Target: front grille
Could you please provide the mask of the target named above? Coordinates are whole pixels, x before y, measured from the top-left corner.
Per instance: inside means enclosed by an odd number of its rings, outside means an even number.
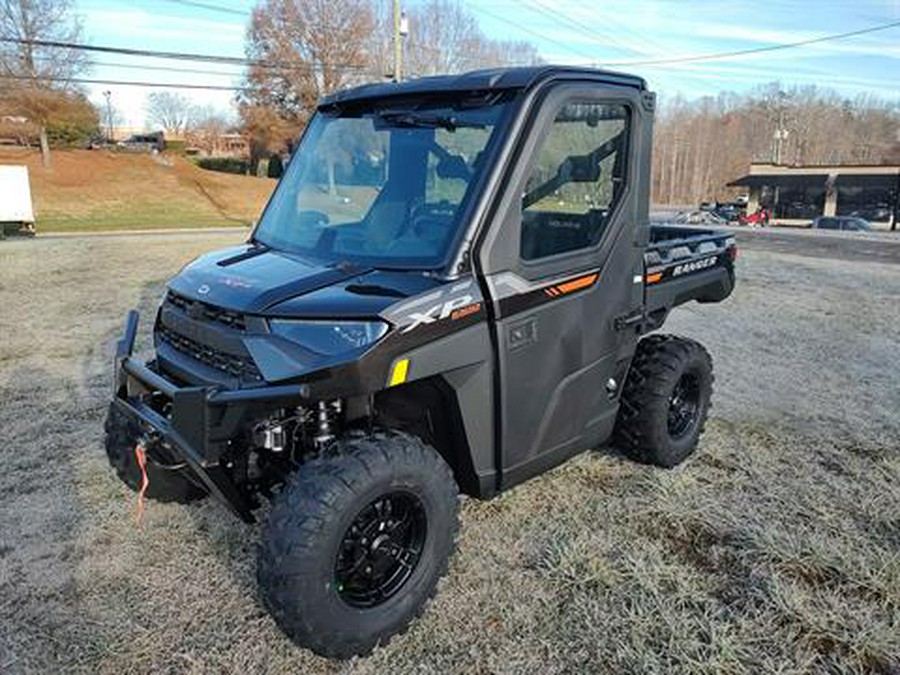
[[[261,373],[250,356],[242,356],[225,353],[199,343],[164,326],[159,326],[157,336],[178,351],[216,369],[246,381],[258,382],[263,380]]]
[[[166,302],[192,318],[220,323],[236,330],[242,331],[246,330],[246,318],[244,314],[237,312],[216,307],[202,302],[189,299],[173,292],[169,291],[166,298]]]

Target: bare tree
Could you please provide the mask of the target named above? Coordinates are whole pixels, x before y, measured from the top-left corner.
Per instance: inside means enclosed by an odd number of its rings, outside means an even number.
[[[479,52],[484,38],[473,15],[455,0],[429,0],[421,5],[413,8],[409,11],[410,31],[406,47],[408,72],[418,75],[460,72],[477,68]]]
[[[204,107],[195,109],[192,121],[187,132],[186,139],[189,145],[202,151],[208,155],[216,155],[221,151],[222,137],[228,132],[231,125],[227,119],[210,107]]]
[[[407,72],[417,76],[459,72],[491,67],[517,65],[530,65],[540,62],[537,50],[530,42],[492,40],[482,32],[475,17],[459,0],[428,0],[422,4],[411,7],[408,12],[410,32],[405,45]]]
[[[349,85],[373,79],[371,50],[374,16],[369,2],[362,0],[263,0],[254,10],[247,34],[246,55],[257,63],[248,70],[245,89],[238,97],[242,120],[253,136],[255,150],[269,150],[296,136],[306,123],[321,96]]]
[[[73,49],[37,46],[34,41],[49,41],[77,43],[83,38],[80,20],[72,13],[72,0],[0,0],[0,34],[20,41],[0,44],[0,76],[6,78],[0,98],[6,108],[17,111],[38,126],[42,157],[45,168],[50,166],[50,148],[47,128],[55,116],[65,113],[68,104],[76,102],[78,88],[71,80],[86,71],[91,66],[84,52]]]
[[[101,107],[101,117],[104,137],[110,141],[114,141],[115,129],[123,125],[125,121],[125,117],[119,107],[112,101],[110,97],[106,97]]]
[[[299,134],[321,96],[337,89],[367,81],[381,81],[392,69],[391,36],[393,32],[392,3],[388,0],[262,0],[254,12],[247,35],[247,57],[266,63],[251,66],[244,91],[238,98],[244,127],[253,137],[254,153],[273,149]],[[482,33],[474,17],[459,0],[426,0],[407,9],[411,33],[404,39],[404,72],[411,77],[499,66],[540,62],[536,48],[528,43],[490,40]]]
[[[726,187],[727,182],[745,173],[751,161],[772,162],[778,154],[784,164],[805,164],[878,163],[891,161],[893,145],[900,137],[900,105],[895,101],[884,101],[872,96],[861,96],[849,101],[832,91],[813,86],[784,88],[773,82],[746,95],[722,94],[689,102],[680,97],[662,99],[655,127],[653,169],[653,199],[658,203],[686,205],[706,199],[733,197],[734,190]],[[782,144],[776,153],[776,143]]]
[[[146,106],[146,112],[148,121],[161,127],[166,133],[174,135],[183,135],[188,129],[196,116],[196,110],[190,99],[183,95],[170,92],[154,92],[147,95]]]

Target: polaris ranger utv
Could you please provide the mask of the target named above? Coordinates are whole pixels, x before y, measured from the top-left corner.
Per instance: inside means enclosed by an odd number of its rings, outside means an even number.
[[[265,497],[270,504],[257,553],[261,599],[290,639],[325,656],[366,654],[417,617],[448,567],[458,528],[458,492],[487,499],[587,449],[613,443],[641,461],[672,468],[695,450],[709,408],[713,377],[710,356],[697,342],[668,335],[641,336],[660,327],[673,307],[688,301],[719,302],[733,291],[735,247],[731,236],[703,230],[648,225],[653,97],[640,77],[586,69],[535,66],[358,87],[323,99],[248,242],[202,256],[172,279],[153,326],[155,357],[146,364],[132,356],[138,318],[132,311],[115,356],[115,396],[106,423],[106,452],[120,479],[136,490],[141,484],[153,500],[186,502],[212,495],[249,523]]]

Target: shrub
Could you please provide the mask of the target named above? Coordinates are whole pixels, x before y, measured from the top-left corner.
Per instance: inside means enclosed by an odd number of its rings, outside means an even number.
[[[221,157],[207,157],[197,159],[196,162],[199,167],[207,170],[238,174],[246,174],[248,170],[249,166],[248,162],[239,158]]]
[[[76,121],[62,119],[50,122],[47,126],[47,133],[50,146],[56,148],[62,148],[85,147],[89,142],[92,136],[98,135],[99,131],[98,127],[90,120],[84,123]]]
[[[275,154],[270,157],[268,164],[267,173],[267,177],[276,179],[280,178],[283,172],[283,163],[280,154]]]

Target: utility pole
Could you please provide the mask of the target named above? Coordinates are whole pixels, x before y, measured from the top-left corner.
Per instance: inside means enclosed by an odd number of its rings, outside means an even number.
[[[777,127],[774,133],[774,164],[778,165],[782,164],[783,158],[783,144],[788,136],[788,131],[785,127],[785,101],[787,94],[779,89],[777,94],[778,104],[778,118]]]
[[[111,91],[107,90],[102,93],[106,99],[107,117],[107,138],[111,143],[113,140],[113,119],[111,101]]]
[[[393,82],[400,82],[402,78],[402,66],[401,62],[402,56],[401,29],[401,22],[402,18],[401,11],[400,0],[393,0],[393,40],[394,58],[393,63],[394,67],[393,74]]]

